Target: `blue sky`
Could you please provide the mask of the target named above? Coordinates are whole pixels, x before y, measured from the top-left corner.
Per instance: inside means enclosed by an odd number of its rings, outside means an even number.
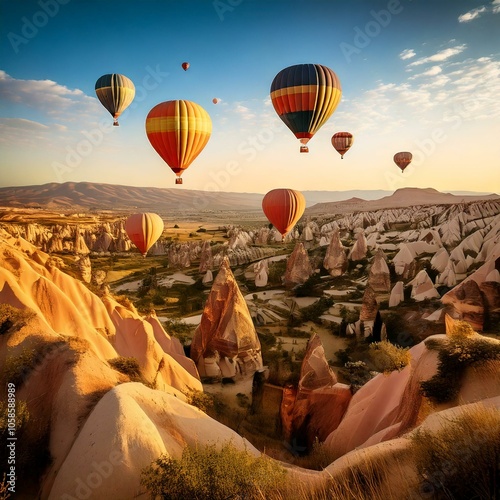
[[[175,175],[151,147],[145,133],[144,120],[152,106],[169,99],[190,99],[205,107],[213,120],[213,132],[207,147],[183,175],[184,185],[178,188],[263,193],[278,186],[304,190],[392,189],[409,187],[500,192],[500,1],[444,0],[335,1],[331,0],[185,0],[181,1],[25,0],[18,2],[0,0],[1,34],[0,81],[0,186],[32,185],[50,182],[85,181],[173,188]],[[283,68],[299,63],[321,63],[336,71],[342,85],[342,100],[334,114],[309,143],[311,153],[300,155],[297,140],[275,113],[268,94],[273,77]],[[95,98],[94,83],[103,73],[125,73],[136,85],[136,99],[120,119],[121,127],[111,127],[112,118]],[[342,161],[330,144],[332,133],[345,130],[354,133],[355,143]],[[391,159],[395,152],[410,150],[415,159],[402,175]],[[192,64],[187,73],[180,68],[184,60]],[[214,106],[213,96],[222,100]]]

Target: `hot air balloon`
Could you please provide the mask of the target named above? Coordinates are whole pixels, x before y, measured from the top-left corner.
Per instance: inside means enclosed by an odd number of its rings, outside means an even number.
[[[399,152],[395,154],[393,159],[396,164],[401,170],[403,173],[405,169],[411,162],[412,158],[412,154],[409,152]]]
[[[220,101],[220,99],[218,98],[213,98],[212,100],[213,104],[218,104]]]
[[[348,132],[337,132],[332,136],[331,141],[332,145],[337,151],[341,155],[341,159],[343,159],[344,154],[349,150],[353,143],[354,139],[352,134]]]
[[[98,98],[102,105],[107,109],[114,119],[113,126],[119,126],[118,118],[123,111],[131,104],[135,96],[135,87],[132,81],[124,75],[118,74],[107,74],[100,77],[95,84],[95,91]]]
[[[182,184],[181,174],[186,170],[205,147],[211,135],[212,123],[209,115],[205,109],[192,101],[182,100],[173,100],[160,103],[151,109],[146,119],[146,133],[152,146],[173,171],[177,175],[176,184]]]
[[[143,255],[145,258],[148,251],[161,235],[164,228],[164,223],[160,216],[154,213],[137,213],[128,217],[125,222],[125,229],[130,239]]]
[[[295,190],[283,188],[270,190],[264,197],[262,203],[262,207],[265,214],[268,219],[277,229],[284,237],[290,231],[303,214],[306,204],[305,199],[301,192]]]
[[[188,62],[183,62],[182,65],[181,65],[185,72],[186,71],[187,71],[190,66],[190,63]]]
[[[326,121],[330,118],[340,101],[342,92],[340,82],[337,76],[330,68],[317,64],[300,64],[285,68],[276,75],[271,85],[271,98],[274,108],[281,119],[301,142],[300,152],[308,152],[307,143]]]

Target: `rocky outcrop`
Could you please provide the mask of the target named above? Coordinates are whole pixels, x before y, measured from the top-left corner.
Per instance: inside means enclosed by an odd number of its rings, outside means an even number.
[[[425,270],[421,270],[417,275],[408,285],[412,286],[411,297],[416,301],[421,301],[427,299],[436,298],[440,297],[439,293],[434,286],[431,279]]]
[[[367,286],[364,292],[360,314],[360,321],[374,321],[377,314],[378,308],[378,304],[375,291],[369,286]]]
[[[368,284],[375,292],[385,293],[389,293],[391,289],[390,273],[383,250],[379,249],[376,253],[369,271]]]
[[[337,230],[332,233],[331,239],[327,249],[323,263],[324,268],[334,277],[343,275],[347,269],[348,265],[347,255],[345,247],[342,244],[340,238],[339,231]]]
[[[303,284],[311,275],[313,271],[307,251],[302,243],[303,242],[297,242],[292,252],[287,261],[286,271],[283,280],[285,286],[293,286]]]
[[[441,299],[442,303],[448,306],[455,314],[458,318],[468,322],[476,331],[482,331],[484,326],[484,320],[485,306],[482,294],[478,284],[472,279],[463,282],[445,294]]]
[[[237,375],[251,375],[257,370],[262,368],[261,347],[247,305],[230,268],[229,260],[225,258],[222,262],[207,299],[199,325],[195,331],[191,346],[191,357],[197,366],[201,377],[233,377]]]
[[[391,291],[391,292],[389,300],[389,307],[394,307],[398,305],[403,301],[404,301],[404,285],[403,281],[398,281],[394,286]]]
[[[324,349],[319,336],[314,334],[308,342],[301,368],[300,377],[297,390],[288,390],[284,393],[281,410],[281,415],[285,439],[293,446],[310,449],[317,438],[321,443],[339,424],[346,410],[351,397],[351,393],[348,386],[338,383],[335,375],[329,366],[325,356]]]
[[[359,261],[365,259],[367,255],[368,249],[368,245],[366,237],[363,231],[357,232],[356,240],[347,257],[352,261]]]

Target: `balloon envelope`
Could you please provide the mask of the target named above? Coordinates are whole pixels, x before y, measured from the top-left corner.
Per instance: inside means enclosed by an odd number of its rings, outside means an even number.
[[[146,130],[147,136],[152,146],[178,177],[186,170],[205,147],[211,135],[212,123],[208,112],[199,105],[191,101],[181,100],[174,100],[161,103],[152,108],[146,118]]]
[[[190,67],[190,63],[188,62],[183,62],[181,66],[186,72],[189,67]]]
[[[135,87],[132,81],[124,75],[118,74],[107,74],[102,76],[96,81],[95,88],[96,95],[101,103],[114,118],[114,125],[118,125],[118,118],[123,111],[131,104],[135,96]]]
[[[145,257],[148,251],[161,235],[164,228],[164,223],[160,216],[154,213],[139,213],[129,216],[125,222],[125,230],[130,239],[143,255]]]
[[[337,150],[343,159],[343,155],[349,150],[353,143],[354,139],[352,134],[348,132],[337,132],[332,136],[331,140],[332,146]]]
[[[403,171],[411,162],[412,158],[412,154],[409,152],[399,152],[394,155],[393,159],[397,166]]]
[[[276,112],[281,119],[300,141],[304,146],[330,117],[340,102],[342,93],[340,82],[337,76],[330,68],[317,64],[300,64],[285,68],[276,75],[271,85],[271,101]],[[305,147],[303,152],[308,151]]]
[[[301,192],[295,190],[283,188],[270,190],[264,197],[262,203],[262,207],[265,214],[268,219],[277,229],[284,237],[290,231],[303,214],[306,204],[305,199]]]
[[[213,98],[212,100],[213,104],[218,104],[220,101],[220,99],[218,98]]]

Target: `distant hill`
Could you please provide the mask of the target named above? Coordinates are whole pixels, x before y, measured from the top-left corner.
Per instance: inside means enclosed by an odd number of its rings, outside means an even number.
[[[376,200],[365,200],[357,198],[353,198],[343,201],[320,203],[306,209],[306,214],[335,213],[345,213],[355,211],[372,211],[382,209],[407,207],[421,205],[438,205],[455,204],[466,202],[494,199],[500,198],[499,194],[481,194],[477,193],[461,194],[443,193],[431,188],[402,188],[397,190],[392,194]]]
[[[0,206],[16,208],[36,207],[53,210],[68,211],[110,210],[117,211],[154,211],[162,213],[175,211],[189,213],[205,211],[242,211],[261,210],[262,193],[209,192],[175,188],[136,187],[130,186],[83,182],[67,182],[65,183],[52,183],[35,186],[25,186],[0,188]],[[424,204],[447,204],[484,199],[499,198],[494,194],[487,195],[480,193],[460,194],[442,193],[433,189],[405,188],[394,192],[379,190],[321,191],[303,191],[308,206],[307,213],[316,213],[336,211],[368,210]]]

